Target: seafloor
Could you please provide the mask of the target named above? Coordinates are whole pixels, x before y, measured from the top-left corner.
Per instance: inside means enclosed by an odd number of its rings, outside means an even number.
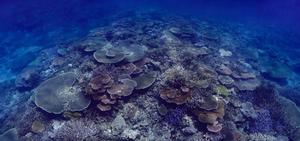
[[[256,27],[239,24],[204,20],[193,17],[167,15],[156,12],[137,12],[117,15],[110,24],[93,29],[87,34],[81,37],[58,43],[49,48],[27,48],[18,52],[35,54],[30,58],[25,57],[9,62],[23,70],[14,77],[12,73],[10,78],[3,65],[2,76],[9,79],[1,79],[0,120],[1,141],[13,141],[17,140],[34,141],[108,141],[112,140],[163,141],[290,141],[300,141],[300,111],[297,106],[300,102],[299,85],[300,61],[298,55],[300,51],[292,48],[297,44],[297,38],[291,34],[272,27]]]

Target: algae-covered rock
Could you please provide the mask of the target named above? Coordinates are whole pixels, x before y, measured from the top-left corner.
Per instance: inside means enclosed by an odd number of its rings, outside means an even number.
[[[0,135],[0,141],[19,141],[18,137],[18,133],[16,129],[17,128],[13,128],[8,130],[7,131]]]
[[[152,72],[148,72],[140,75],[137,77],[133,78],[133,81],[134,79],[137,83],[137,87],[135,89],[139,90],[141,89],[145,89],[151,86],[155,81],[157,76],[157,72],[153,71]]]
[[[65,111],[81,111],[89,106],[90,102],[90,99],[86,98],[81,92],[80,88],[74,84],[76,80],[76,76],[74,73],[68,72],[70,73],[65,73],[54,77],[47,80],[43,82],[34,90],[35,94],[34,97],[35,95],[34,101],[37,106],[46,111],[50,113],[59,114],[64,112]]]

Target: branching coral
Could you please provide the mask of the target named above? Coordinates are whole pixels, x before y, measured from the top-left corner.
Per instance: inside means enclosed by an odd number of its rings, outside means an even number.
[[[88,120],[84,119],[80,119],[78,120],[71,120],[66,122],[60,123],[62,124],[58,127],[54,128],[51,134],[53,134],[54,137],[55,135],[55,140],[95,140],[100,128],[95,122]]]

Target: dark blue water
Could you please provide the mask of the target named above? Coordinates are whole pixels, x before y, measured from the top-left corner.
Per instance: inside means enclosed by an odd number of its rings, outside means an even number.
[[[199,0],[55,0],[48,1],[34,0],[23,1],[13,0],[1,0],[0,5],[0,120],[0,140],[5,140],[8,134],[11,135],[8,140],[170,140],[201,140],[206,134],[210,140],[240,141],[245,140],[261,140],[300,141],[300,93],[300,0],[221,0],[217,1]],[[39,89],[48,80],[67,72],[76,73],[76,82],[70,86],[80,89],[91,102],[82,110],[65,110],[61,112],[54,112],[46,108],[35,99]],[[104,48],[108,45],[129,48],[136,45],[141,48],[146,47],[145,54],[135,56],[145,58],[126,62],[126,57],[114,63],[97,60],[93,51],[84,51],[86,46],[94,48],[93,43]],[[116,98],[111,89],[125,87],[124,77],[136,81],[136,87],[125,86],[133,94]],[[149,78],[155,78],[147,88],[140,90],[139,77],[152,71],[159,72]],[[103,72],[109,72],[113,82],[99,85],[99,79],[104,80],[108,79]],[[137,68],[129,74],[122,74],[129,64]],[[93,84],[105,88],[103,92],[88,89]],[[110,100],[113,106],[107,104],[99,109],[100,100]],[[225,101],[225,115],[219,114],[222,99]],[[103,55],[109,60],[119,54],[107,53]],[[49,96],[45,103],[51,105],[54,97]],[[58,91],[62,85],[48,84]],[[111,106],[107,112],[100,111],[104,106]],[[45,92],[52,94],[54,90],[46,88]],[[212,97],[219,97],[219,101],[211,101]],[[17,139],[11,139],[14,135]]]

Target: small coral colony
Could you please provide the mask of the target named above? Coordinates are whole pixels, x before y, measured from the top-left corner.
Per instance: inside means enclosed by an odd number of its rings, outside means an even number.
[[[253,62],[247,62],[246,55],[242,53],[243,48],[237,47],[248,39],[233,32],[235,27],[214,24],[196,19],[162,15],[153,13],[119,18],[110,25],[93,29],[85,36],[80,39],[58,45],[50,49],[45,49],[37,59],[31,65],[20,74],[16,81],[18,89],[24,89],[33,93],[30,99],[32,113],[39,113],[40,117],[34,117],[31,127],[32,134],[22,130],[18,134],[23,134],[26,138],[43,137],[43,139],[88,140],[104,139],[111,140],[224,140],[230,141],[253,140],[274,140],[288,138],[287,127],[296,128],[288,122],[273,124],[273,117],[277,112],[271,113],[272,103],[260,102],[269,99],[274,99],[275,105],[286,105],[290,107],[289,101],[281,99],[260,75],[259,67]],[[88,125],[76,128],[86,128],[99,125],[93,132],[88,130],[79,137],[75,135],[77,131],[71,124],[81,126],[78,122]],[[66,134],[64,128],[69,128],[73,133]],[[267,96],[262,96],[263,92],[268,92]],[[239,42],[234,39],[240,37]],[[274,126],[282,129],[276,130]]]

